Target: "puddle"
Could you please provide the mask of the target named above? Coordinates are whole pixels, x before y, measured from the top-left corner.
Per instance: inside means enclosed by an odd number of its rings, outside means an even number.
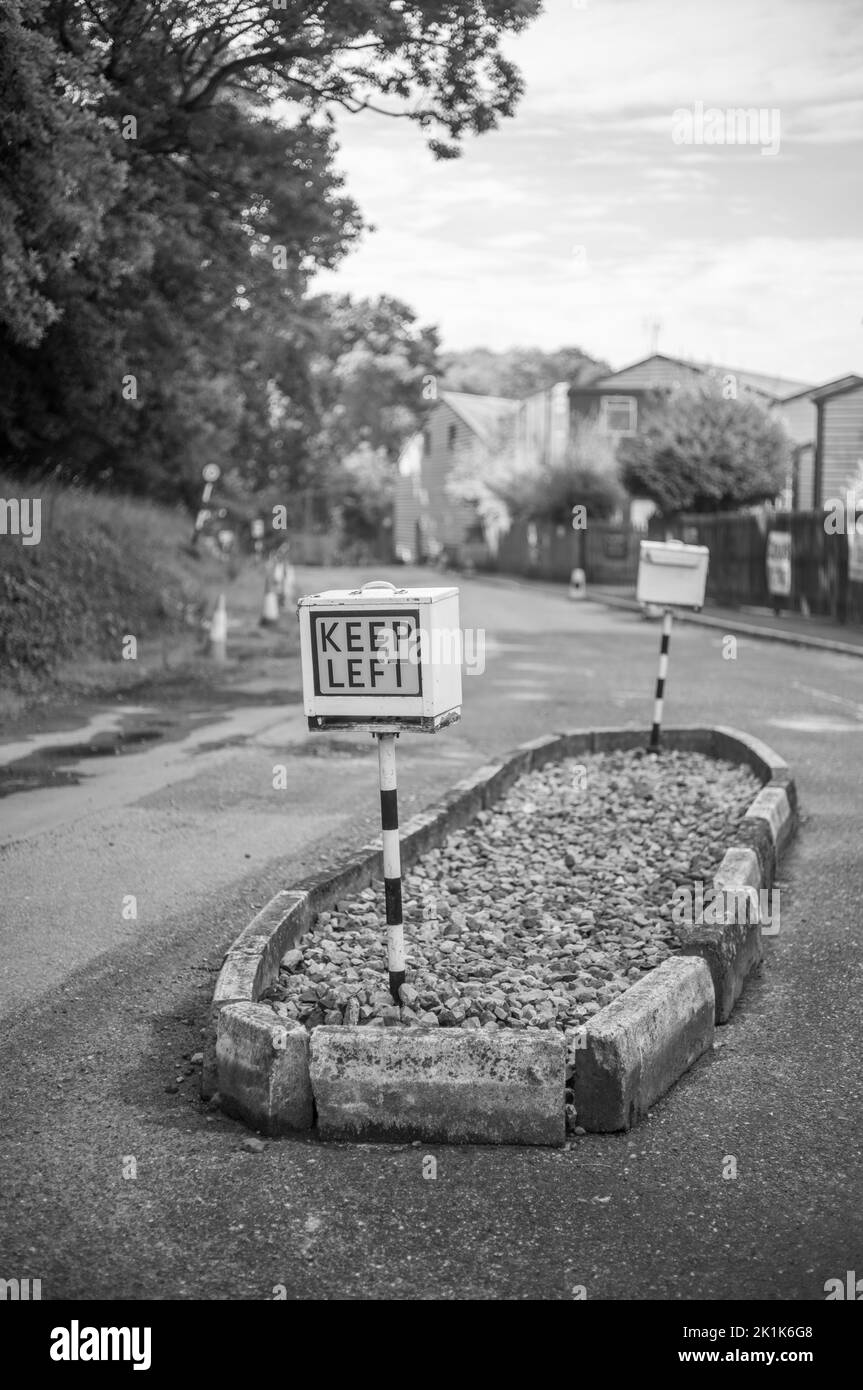
[[[133,755],[161,744],[179,744],[204,726],[228,724],[223,737],[199,744],[193,739],[188,751],[205,753],[245,743],[249,735],[235,730],[238,723],[242,728],[245,716],[255,710],[295,706],[301,699],[301,691],[274,687],[270,681],[266,688],[243,696],[238,704],[237,691],[216,687],[206,690],[207,706],[202,703],[200,688],[162,701],[161,708],[153,705],[123,705],[88,716],[82,712],[81,723],[74,729],[45,731],[0,746],[0,799],[19,793],[68,786],[77,786],[91,775],[80,765],[88,761]]]
[[[63,731],[55,730],[39,734],[30,735],[23,739],[0,746],[0,767],[44,753],[67,753],[87,746],[92,738],[104,735],[114,736],[120,729],[124,720],[154,715],[156,711],[151,705],[131,705],[97,713],[74,729]]]

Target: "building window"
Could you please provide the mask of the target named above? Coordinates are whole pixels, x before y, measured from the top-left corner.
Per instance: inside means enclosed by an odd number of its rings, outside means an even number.
[[[602,400],[601,420],[603,429],[608,433],[618,436],[632,436],[636,433],[637,410],[637,402],[634,397],[624,396],[604,396]]]
[[[456,437],[456,425],[452,423],[448,426],[447,439],[447,446],[449,451],[451,452],[455,449]]]

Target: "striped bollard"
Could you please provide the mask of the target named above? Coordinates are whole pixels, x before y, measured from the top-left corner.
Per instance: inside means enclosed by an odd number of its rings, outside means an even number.
[[[673,615],[671,609],[666,608],[663,613],[661,642],[654,708],[654,714],[649,746],[649,751],[655,753],[659,751],[664,695],[664,689],[668,666],[668,657]]]
[[[397,734],[375,734],[378,741],[382,833],[387,932],[387,953],[390,990],[394,1003],[399,1004],[399,988],[405,981],[405,960],[403,926],[395,744]]]

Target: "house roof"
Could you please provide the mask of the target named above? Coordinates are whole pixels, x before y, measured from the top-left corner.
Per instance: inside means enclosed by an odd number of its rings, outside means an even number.
[[[863,387],[863,378],[855,374],[851,374],[824,384],[813,389],[810,394],[813,401],[819,402],[832,396],[837,395]]]
[[[624,390],[644,390],[670,388],[681,379],[698,380],[709,374],[733,375],[748,389],[772,398],[780,398],[811,389],[806,383],[711,363],[703,363],[669,357],[663,354],[654,354],[649,357],[599,379],[586,389],[595,391]]]
[[[519,402],[508,398],[459,392],[443,391],[440,397],[484,443],[492,443],[498,427],[518,410]]]

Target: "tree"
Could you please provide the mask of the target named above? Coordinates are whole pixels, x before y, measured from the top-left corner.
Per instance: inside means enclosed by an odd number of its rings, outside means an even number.
[[[540,11],[541,0],[289,0],[128,0],[50,0],[46,10],[65,48],[74,55],[94,47],[100,56],[99,70],[110,81],[138,94],[142,111],[151,110],[154,86],[158,91],[161,118],[143,137],[151,150],[163,153],[184,148],[193,119],[219,102],[263,104],[282,99],[320,112],[335,105],[353,112],[369,109],[408,119],[433,132],[429,142],[438,157],[453,157],[466,134],[485,132],[512,113],[523,86],[518,72],[498,49],[502,34],[521,32]]]
[[[305,297],[315,270],[336,265],[362,230],[361,218],[337,174],[333,111],[375,109],[420,125],[437,157],[453,157],[465,136],[489,129],[512,111],[521,89],[519,74],[498,48],[503,36],[521,30],[540,9],[537,0],[185,0],[11,0],[2,19],[0,128],[11,171],[0,191],[2,269],[11,291],[0,305],[0,447],[14,472],[44,471],[193,501],[202,461],[215,456],[245,489],[278,481],[297,487],[314,472],[319,385],[309,367],[321,323]],[[358,351],[346,365],[347,416],[361,414],[363,385],[382,376]],[[388,452],[413,417],[405,400],[393,399],[381,425]],[[409,348],[398,347],[392,377],[414,371]]]
[[[104,251],[105,211],[119,200],[125,183],[125,167],[113,152],[111,134],[102,124],[85,94],[92,92],[92,72],[85,58],[63,53],[49,34],[32,28],[42,10],[39,0],[11,0],[0,13],[0,145],[4,151],[0,172],[0,324],[13,343],[25,349],[35,349],[62,312],[50,290],[80,274]],[[117,275],[123,259],[103,255],[102,273]],[[135,240],[125,262],[133,265]]]
[[[309,368],[322,420],[321,450],[331,457],[343,458],[363,442],[375,450],[382,448],[393,462],[408,436],[418,428],[433,402],[424,396],[424,382],[437,373],[438,330],[420,326],[412,308],[389,296],[356,300],[347,295],[322,295],[308,301],[311,325]]]
[[[775,498],[787,474],[790,445],[786,432],[755,402],[723,398],[720,388],[712,382],[693,388],[683,389],[650,404],[643,410],[636,437],[621,440],[619,451],[623,481],[632,494],[653,499],[662,515],[683,511],[708,512],[729,510]]]
[[[596,361],[578,347],[565,347],[550,352],[535,348],[515,348],[497,352],[484,348],[478,348],[444,354],[442,358],[443,389],[520,399],[563,380],[574,385],[585,385],[611,370],[607,363]]]

